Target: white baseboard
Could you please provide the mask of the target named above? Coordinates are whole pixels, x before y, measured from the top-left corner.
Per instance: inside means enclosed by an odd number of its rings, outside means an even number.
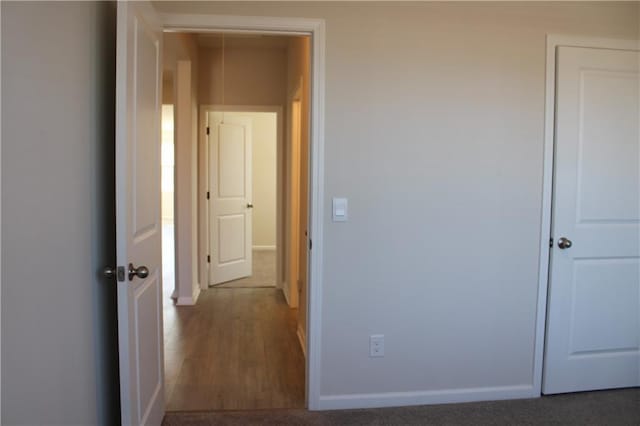
[[[533,385],[512,386],[479,388],[425,391],[380,393],[362,394],[328,395],[319,397],[318,410],[354,409],[361,408],[393,407],[404,406],[468,402],[496,400],[531,398],[540,397],[540,393],[535,391]]]
[[[298,322],[297,333],[298,339],[300,343],[303,354],[306,359],[306,339],[304,331],[300,326]]]
[[[276,250],[276,246],[274,245],[256,245],[252,246],[252,249],[256,251],[274,251]]]
[[[177,298],[176,305],[181,306],[192,306],[196,304],[201,291],[199,287],[199,286],[194,289],[192,296],[180,297]]]
[[[176,301],[176,305],[179,306],[191,306],[195,305],[195,303],[194,298],[190,296],[185,296],[187,297],[178,297]]]
[[[288,284],[286,281],[282,283],[281,290],[282,291],[286,301],[287,305],[290,306],[289,293],[289,289]]]

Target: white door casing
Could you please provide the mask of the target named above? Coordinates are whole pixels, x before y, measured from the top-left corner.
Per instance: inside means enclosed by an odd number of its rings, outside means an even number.
[[[116,124],[116,225],[118,276],[118,316],[121,417],[122,425],[160,425],[164,414],[164,383],[162,309],[160,168],[161,120],[161,78],[160,74],[162,29],[149,2],[118,2],[117,11]],[[128,277],[128,266],[131,262],[134,267],[147,266],[148,275]]]
[[[213,285],[249,276],[252,274],[252,135],[251,120],[247,118],[226,116],[221,112],[212,112],[207,113],[209,154],[210,230],[210,253],[211,259],[209,277],[209,284]]]
[[[638,51],[568,47],[558,47],[556,81],[556,127],[554,189],[552,220],[553,247],[551,251],[550,273],[543,381],[543,394],[634,386],[640,386],[640,165],[638,80],[639,60]],[[557,245],[562,236],[572,241],[572,247],[562,249]]]

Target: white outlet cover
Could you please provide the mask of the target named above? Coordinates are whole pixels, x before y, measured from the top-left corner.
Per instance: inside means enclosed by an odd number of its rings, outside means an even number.
[[[370,335],[369,344],[370,342],[370,352],[369,357],[384,357],[384,335],[377,334],[379,335]]]

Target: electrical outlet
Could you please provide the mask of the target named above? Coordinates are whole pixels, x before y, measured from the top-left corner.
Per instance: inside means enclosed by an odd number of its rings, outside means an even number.
[[[384,357],[384,335],[370,335],[370,357]]]

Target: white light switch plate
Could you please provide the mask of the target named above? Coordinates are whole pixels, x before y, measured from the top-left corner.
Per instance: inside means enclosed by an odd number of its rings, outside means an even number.
[[[333,212],[332,217],[334,222],[343,222],[348,220],[348,200],[345,198],[333,198],[332,207]]]

